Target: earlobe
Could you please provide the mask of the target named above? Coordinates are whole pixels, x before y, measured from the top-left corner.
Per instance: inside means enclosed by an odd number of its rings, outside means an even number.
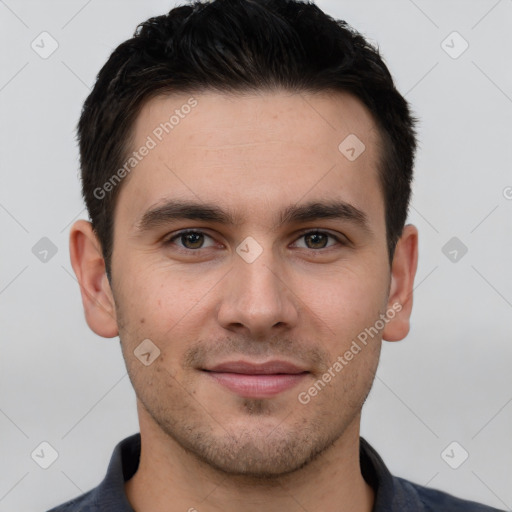
[[[386,325],[383,332],[383,339],[387,341],[398,341],[403,339],[408,334],[410,326],[410,316],[412,311],[414,278],[417,270],[418,254],[418,232],[414,225],[406,225],[396,247],[391,270],[391,282],[388,303],[388,311],[393,310],[395,314]]]
[[[118,329],[115,311],[115,305],[110,284],[105,273],[105,265],[100,244],[90,222],[83,220],[79,220],[73,224],[70,234],[70,253],[71,263],[79,283],[86,320],[91,329],[100,336],[110,338],[118,335]]]

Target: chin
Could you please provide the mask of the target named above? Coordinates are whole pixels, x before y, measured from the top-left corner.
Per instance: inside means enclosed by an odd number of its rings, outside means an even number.
[[[178,440],[187,451],[197,459],[218,471],[228,475],[254,480],[264,480],[275,479],[298,471],[320,456],[326,449],[334,443],[339,436],[330,439],[323,434],[321,429],[305,428],[294,428],[286,429],[275,424],[271,427],[267,421],[264,429],[258,421],[254,421],[254,426],[237,429],[230,429],[232,434],[224,430],[218,435],[199,433],[192,438]]]

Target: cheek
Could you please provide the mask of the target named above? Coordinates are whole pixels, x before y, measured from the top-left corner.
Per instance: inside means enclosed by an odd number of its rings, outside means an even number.
[[[208,295],[219,280],[207,272],[196,272],[193,276],[179,271],[168,266],[157,268],[150,266],[145,269],[134,265],[135,271],[127,274],[135,277],[124,281],[123,285],[119,288],[122,307],[123,317],[126,321],[127,335],[132,337],[132,333],[137,333],[138,339],[142,336],[152,339],[155,343],[163,349],[169,344],[167,340],[176,340],[172,345],[176,346],[177,340],[184,338],[184,331],[187,337],[193,336],[195,327],[199,328],[202,322],[197,317],[203,315]]]
[[[335,269],[330,268],[325,275],[321,273],[314,276],[310,275],[297,281],[297,294],[307,306],[324,324],[333,336],[340,340],[350,339],[366,328],[373,324],[385,307],[387,300],[388,276],[389,271],[384,268],[380,271],[376,271],[376,266],[366,265],[364,266],[339,267]]]

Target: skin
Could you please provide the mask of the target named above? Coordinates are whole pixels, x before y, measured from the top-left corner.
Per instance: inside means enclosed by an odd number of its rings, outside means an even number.
[[[71,262],[79,280],[87,323],[96,334],[107,338],[119,335],[128,372],[136,393],[142,443],[140,466],[134,477],[125,484],[128,499],[137,512],[183,511],[194,508],[200,511],[279,511],[371,511],[375,493],[362,477],[359,461],[360,411],[372,385],[379,358],[382,339],[394,342],[407,336],[412,305],[412,288],[417,265],[418,236],[415,226],[405,226],[391,265],[387,255],[383,196],[377,173],[380,138],[370,113],[358,99],[346,93],[312,94],[277,91],[233,96],[207,91],[193,96],[199,104],[124,179],[115,212],[112,286],[106,278],[100,244],[87,221],[75,222],[70,235]],[[267,398],[247,398],[224,387],[201,369],[226,360],[268,361],[275,358],[288,361],[309,372],[292,388]],[[167,221],[144,233],[136,230],[143,213],[168,198],[214,204],[237,215],[237,224],[185,219]],[[342,200],[366,214],[367,229],[348,219],[316,219],[276,225],[277,214],[287,206]],[[298,400],[350,347],[353,340],[397,303],[402,309],[305,405]],[[134,127],[133,149],[139,148],[158,125],[191,97],[183,94],[154,98],[143,107]],[[337,147],[352,132],[367,148],[355,161],[349,161]],[[144,339],[151,339],[161,354],[147,367],[133,353]],[[248,235],[256,240],[263,252],[249,264],[235,250]],[[199,229],[206,237],[180,239],[163,244],[182,229]],[[312,229],[326,232],[336,238],[303,236]]]

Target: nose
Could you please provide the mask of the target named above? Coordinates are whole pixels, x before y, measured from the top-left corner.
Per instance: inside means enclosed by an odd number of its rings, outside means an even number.
[[[263,252],[256,261],[249,263],[237,255],[234,256],[234,267],[227,275],[222,288],[221,302],[218,311],[218,322],[224,329],[246,335],[254,339],[267,337],[293,328],[297,324],[299,317],[299,302],[293,291],[293,286],[291,282],[287,282],[286,272],[283,271],[283,265],[276,260],[270,249]]]

